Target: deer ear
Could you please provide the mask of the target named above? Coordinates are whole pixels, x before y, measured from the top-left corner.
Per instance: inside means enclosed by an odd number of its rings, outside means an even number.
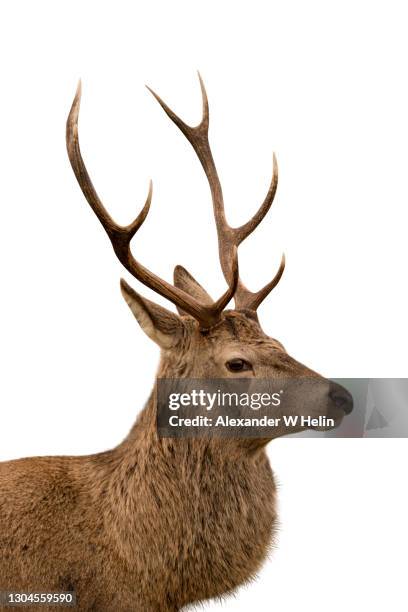
[[[174,270],[174,284],[177,288],[181,289],[193,297],[203,305],[210,305],[214,303],[214,301],[206,291],[194,278],[184,267],[177,265]],[[178,311],[180,315],[189,314],[177,307]]]
[[[146,334],[163,349],[168,349],[176,345],[182,337],[184,326],[182,319],[176,314],[153,302],[141,296],[122,278],[120,284],[122,294],[127,304],[141,327]]]

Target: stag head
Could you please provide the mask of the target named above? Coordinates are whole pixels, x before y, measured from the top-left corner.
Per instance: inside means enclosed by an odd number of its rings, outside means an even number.
[[[92,183],[81,155],[78,136],[78,120],[82,87],[79,85],[68,117],[66,134],[68,155],[76,177],[85,197],[104,228],[121,263],[136,279],[174,304],[179,314],[170,311],[141,296],[122,279],[121,291],[133,314],[146,334],[160,346],[162,353],[158,376],[172,377],[207,378],[246,377],[273,378],[322,377],[288,355],[280,342],[267,336],[261,329],[257,315],[258,307],[280,281],[285,267],[284,255],[273,279],[257,292],[251,292],[239,278],[237,248],[259,225],[272,205],[278,184],[278,169],[274,154],[272,178],[265,198],[255,215],[240,227],[231,227],[226,220],[222,190],[209,142],[209,104],[204,84],[199,74],[203,106],[202,119],[197,126],[192,127],[179,118],[156,93],[148,88],[170,118],[187,138],[201,163],[209,183],[217,232],[220,264],[228,287],[222,296],[215,301],[184,267],[176,266],[174,273],[174,284],[168,283],[149,270],[136,259],[130,249],[130,242],[147,217],[152,197],[152,182],[145,203],[137,218],[127,226],[119,226],[107,212]],[[340,386],[329,383],[320,403],[320,408],[339,423],[345,414],[351,410],[350,398]],[[235,302],[235,309],[224,310],[233,297]]]

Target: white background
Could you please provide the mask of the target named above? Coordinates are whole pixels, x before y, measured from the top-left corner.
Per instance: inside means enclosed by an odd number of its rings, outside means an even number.
[[[209,192],[203,172],[190,147],[143,86],[149,82],[189,123],[198,121],[201,106],[195,69],[199,68],[207,85],[211,108],[211,140],[223,185],[230,224],[244,223],[262,201],[269,182],[272,150],[276,150],[280,167],[279,191],[268,219],[239,251],[242,276],[256,289],[276,271],[283,248],[289,259],[283,281],[259,311],[265,331],[281,340],[292,355],[326,375],[336,377],[407,376],[407,259],[408,155],[407,22],[403,2],[290,2],[118,2],[18,2],[3,2],[0,23],[1,82],[0,194],[1,208],[1,312],[0,459],[30,455],[90,453],[112,447],[124,437],[151,389],[159,351],[141,332],[119,294],[118,281],[124,273],[95,217],[87,206],[70,168],[65,149],[65,121],[79,76],[84,80],[80,129],[83,152],[96,187],[111,212],[119,222],[128,222],[143,205],[150,176],[155,180],[152,213],[133,244],[141,261],[169,280],[175,263],[183,263],[217,296],[225,287],[218,263]],[[204,610],[259,611],[407,610],[405,582],[407,548],[406,440],[281,440],[270,445],[270,458],[280,484],[281,529],[277,549],[256,582],[223,603],[206,603]]]

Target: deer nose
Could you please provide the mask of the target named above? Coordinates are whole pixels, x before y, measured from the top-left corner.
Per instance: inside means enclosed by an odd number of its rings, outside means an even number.
[[[353,397],[345,388],[340,385],[336,383],[331,383],[329,394],[330,399],[332,400],[336,407],[341,408],[346,414],[350,414],[353,408]]]

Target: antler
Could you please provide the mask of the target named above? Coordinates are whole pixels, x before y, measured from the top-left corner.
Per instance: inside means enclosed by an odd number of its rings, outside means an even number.
[[[208,135],[209,123],[209,104],[204,84],[200,74],[198,73],[202,95],[203,111],[200,123],[193,127],[187,124],[170,109],[167,105],[152,89],[148,88],[168,115],[190,142],[202,165],[208,180],[211,192],[218,238],[220,262],[226,280],[229,284],[233,275],[235,251],[238,247],[256,228],[264,218],[271,206],[276,192],[278,180],[278,171],[276,158],[273,154],[273,173],[271,182],[265,199],[255,215],[246,223],[239,227],[233,228],[227,222],[225,214],[222,190],[220,182],[209,143]],[[256,310],[260,304],[278,283],[283,273],[285,265],[285,258],[283,254],[280,266],[274,278],[258,292],[250,292],[239,278],[234,296],[236,308]]]
[[[201,303],[196,299],[181,289],[170,284],[153,273],[135,259],[130,249],[130,242],[147,217],[152,197],[152,181],[150,185],[148,195],[144,207],[133,222],[126,226],[118,225],[111,217],[102,203],[92,183],[81,155],[78,136],[78,122],[81,94],[81,84],[80,82],[67,120],[66,133],[66,140],[68,155],[77,180],[85,197],[104,228],[112,244],[114,250],[119,260],[130,273],[141,282],[161,295],[198,320],[202,327],[208,327],[217,322],[222,311],[234,295],[239,278],[236,246],[232,253],[231,258],[229,281],[229,286],[227,290],[217,301],[210,305]]]

